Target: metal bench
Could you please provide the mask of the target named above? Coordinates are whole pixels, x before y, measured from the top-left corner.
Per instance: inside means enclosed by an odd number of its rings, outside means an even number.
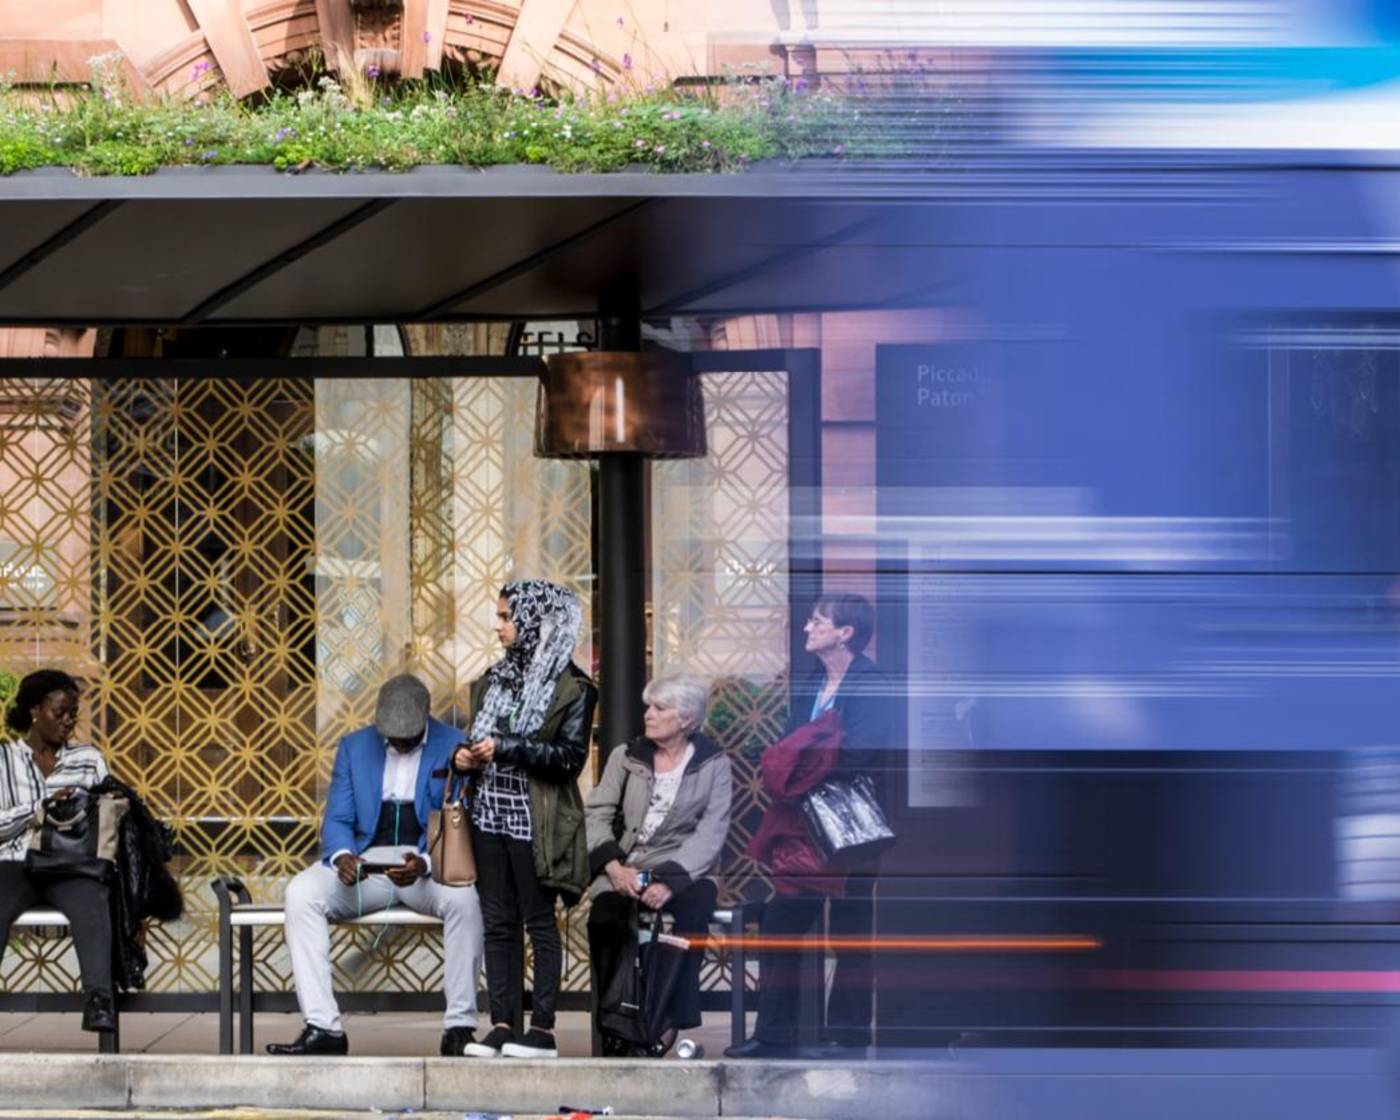
[[[235,878],[217,878],[212,885],[219,903],[219,1053],[234,1053],[234,1015],[237,1010],[239,1053],[252,1053],[254,1045],[253,1014],[259,1000],[254,989],[253,946],[254,930],[285,925],[285,910],[280,906],[253,903],[245,886]],[[743,910],[737,908],[716,910],[711,921],[736,937],[731,943],[731,975],[740,981],[732,985],[728,1005],[731,1015],[731,1039],[737,1044],[745,1038],[745,1003],[744,982],[746,959],[743,944]],[[429,1006],[422,999],[438,1000],[437,994],[379,992],[338,995],[344,1007],[373,1010],[403,1010]],[[441,927],[440,919],[402,907],[394,907],[344,921],[348,925]],[[234,974],[234,930],[238,931],[238,981],[235,993]]]
[[[67,928],[69,924],[68,918],[60,911],[53,909],[35,909],[23,912],[13,923],[11,931],[26,928]],[[82,1012],[82,996],[81,992],[66,993],[44,993],[43,1009],[67,1012]],[[123,993],[116,993],[114,1003],[119,1028],[111,1032],[98,1032],[98,1048],[100,1053],[118,1053],[120,1049],[120,1012],[123,1002]]]

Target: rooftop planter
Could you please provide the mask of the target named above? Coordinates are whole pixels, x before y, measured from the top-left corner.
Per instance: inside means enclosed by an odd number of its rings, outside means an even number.
[[[331,171],[402,170],[420,166],[534,164],[565,172],[606,172],[639,167],[666,172],[733,172],[759,160],[844,156],[860,112],[851,102],[777,79],[693,92],[664,88],[578,98],[499,88],[488,77],[421,83],[382,83],[373,69],[344,85],[324,74],[297,92],[279,92],[253,105],[223,93],[182,99],[139,100],[130,95],[115,65],[98,58],[90,87],[77,93],[14,88],[0,82],[0,175],[42,167],[67,167],[82,175],[144,175],[166,167],[244,164],[273,166],[289,173],[314,168]]]

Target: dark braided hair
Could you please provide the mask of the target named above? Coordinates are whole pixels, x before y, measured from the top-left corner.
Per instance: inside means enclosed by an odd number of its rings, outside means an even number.
[[[72,676],[60,670],[44,669],[30,673],[22,679],[17,692],[6,714],[6,723],[16,734],[23,735],[29,731],[33,723],[32,709],[40,704],[51,693],[63,691],[76,694],[80,691],[78,683]]]

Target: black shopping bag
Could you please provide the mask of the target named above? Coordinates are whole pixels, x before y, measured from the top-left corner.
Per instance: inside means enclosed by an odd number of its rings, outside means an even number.
[[[611,976],[603,978],[603,992],[599,1007],[599,1028],[606,1033],[643,1048],[657,1042],[673,1027],[672,998],[690,948],[689,940],[664,932],[662,911],[649,912],[644,920],[634,901],[627,943],[623,947]]]

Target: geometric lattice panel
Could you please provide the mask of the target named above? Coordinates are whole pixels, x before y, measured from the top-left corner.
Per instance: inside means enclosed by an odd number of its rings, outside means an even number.
[[[58,665],[84,679],[91,676],[91,512],[90,388],[86,383],[61,379],[0,379],[0,667],[19,676],[43,665]]]
[[[762,750],[780,736],[786,717],[789,608],[788,537],[789,503],[788,380],[785,374],[733,372],[702,375],[708,450],[705,458],[652,464],[653,567],[653,660],[656,673],[688,672],[712,683],[708,728],[729,756],[735,774],[731,827],[720,869],[722,899],[766,894],[766,876],[743,852],[764,808],[758,764]],[[724,969],[706,965],[704,987],[728,986]]]
[[[574,659],[587,670],[591,668],[591,472],[585,462],[539,460],[532,454],[536,385],[534,379],[476,377],[416,382],[413,431],[413,618],[414,662],[429,682],[437,708],[464,711],[468,687],[501,653],[493,628],[497,594],[502,584],[514,578],[545,578],[574,590],[584,609],[584,621]]]
[[[281,901],[287,882],[314,854],[332,750],[339,735],[368,721],[375,688],[385,675],[410,667],[430,680],[438,712],[459,710],[467,686],[499,653],[491,629],[496,590],[508,578],[542,576],[575,589],[587,614],[576,661],[591,670],[591,478],[588,464],[535,460],[532,447],[535,383],[529,379],[470,379],[367,383],[298,379],[0,382],[0,667],[21,673],[41,664],[60,664],[90,682],[80,733],[177,828],[188,917],[149,932],[149,990],[210,991],[217,974],[212,876],[236,872],[260,901]],[[705,377],[711,453],[707,461],[658,465],[657,667],[698,671],[718,681],[710,722],[736,765],[735,831],[725,866],[738,886],[753,874],[739,858],[757,801],[754,760],[782,723],[786,637],[786,388],[781,376],[736,374]],[[332,945],[338,983],[349,989],[421,991],[441,988],[441,940],[436,936],[359,929],[336,932]],[[0,987],[12,991],[73,990],[77,973],[69,939],[24,935],[6,953]],[[586,905],[564,914],[566,990],[587,987]],[[281,935],[266,933],[256,941],[259,986],[290,989],[290,969]],[[706,987],[724,982],[722,970],[709,969]]]
[[[94,385],[96,648],[104,666],[91,691],[97,738],[115,773],[132,783],[178,830],[188,918],[151,929],[151,990],[208,990],[216,975],[211,876],[228,873],[280,882],[303,865],[315,842],[320,806],[315,728],[316,613],[310,566],[314,545],[313,385],[309,379],[142,379]]]

